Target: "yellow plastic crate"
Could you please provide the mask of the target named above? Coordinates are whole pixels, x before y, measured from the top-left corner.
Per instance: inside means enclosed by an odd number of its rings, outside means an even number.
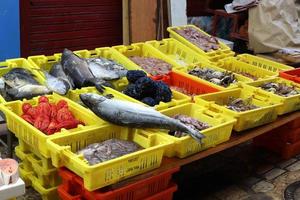
[[[20,146],[16,146],[15,150],[17,157],[21,159],[22,161],[22,169],[25,174],[24,177],[27,178],[27,174],[31,174],[35,176],[40,185],[44,187],[51,187],[58,186],[61,182],[61,180],[58,174],[57,168],[53,167],[49,169],[45,169],[43,165],[43,159],[41,159],[33,153],[24,152],[22,151]],[[46,160],[50,160],[50,164],[51,162],[50,158]]]
[[[113,46],[112,48],[116,49],[117,51],[121,53],[128,58],[127,63],[127,64],[132,66],[139,67],[139,69],[143,69],[140,67],[134,62],[129,59],[129,57],[133,56],[150,57],[160,59],[172,65],[172,69],[177,68],[181,68],[183,67],[179,64],[171,60],[161,52],[155,48],[153,46],[146,43],[134,43],[128,46],[123,45]]]
[[[179,73],[187,78],[197,81],[203,84],[203,83],[212,87],[216,88],[220,90],[225,90],[235,88],[237,88],[239,83],[241,82],[250,83],[248,82],[253,82],[253,80],[244,76],[237,74],[233,72],[237,80],[237,83],[230,84],[228,87],[224,87],[213,83],[190,74],[187,72],[197,67],[203,68],[207,68],[223,72],[228,71],[226,70],[218,67],[214,64],[209,64],[202,62],[200,62],[196,64],[197,65],[187,67],[179,70],[175,69],[174,71]]]
[[[293,67],[286,65],[270,60],[260,57],[248,54],[241,54],[236,57],[237,60],[256,66],[260,68],[265,69],[269,71],[275,72],[275,73],[279,74],[280,71],[282,71],[294,69]]]
[[[260,68],[253,65],[248,64],[240,61],[235,58],[231,57],[232,58],[226,58],[219,61],[218,62],[217,66],[226,70],[234,72],[238,74],[241,73],[247,73],[252,75],[256,77],[257,79],[258,80],[253,80],[253,82],[257,81],[264,80],[276,77],[278,74],[274,72],[266,70],[267,69]],[[245,75],[239,74],[243,76]]]
[[[38,98],[36,97],[30,100],[16,101],[6,103],[0,105],[0,110],[5,113],[6,117],[7,128],[13,133],[21,140],[22,140],[31,147],[34,151],[39,153],[46,158],[49,158],[50,156],[49,150],[46,145],[46,140],[57,135],[67,135],[71,133],[79,131],[80,132],[87,131],[94,126],[101,124],[106,124],[106,122],[97,117],[93,112],[66,98],[60,96],[56,94],[47,96],[50,102],[55,103],[62,99],[68,102],[69,110],[74,114],[75,118],[85,123],[86,126],[80,125],[76,128],[67,130],[63,129],[59,132],[49,136],[45,134],[21,118],[22,111],[22,107],[23,103],[29,103],[33,105],[38,105]]]
[[[174,145],[166,151],[165,156],[170,157],[175,157],[183,158],[203,150],[213,147],[226,141],[230,139],[231,134],[233,126],[236,120],[218,113],[213,112],[204,107],[194,103],[187,103],[189,104],[180,105],[175,107],[160,111],[161,113],[170,117],[180,114],[186,115],[194,118],[202,122],[208,123],[211,127],[207,129],[200,131],[206,136],[203,140],[203,144],[200,144],[193,139],[189,136],[185,136],[180,138],[169,135],[168,133],[162,130],[160,134],[165,136],[174,142]]]
[[[240,89],[235,89],[218,92],[211,94],[207,94],[201,95],[194,97],[194,101],[199,105],[206,106],[210,110],[236,119],[237,121],[234,126],[234,130],[239,132],[245,130],[252,128],[269,123],[277,119],[277,110],[282,104],[271,100],[269,101],[262,100],[262,96],[257,92],[249,89],[248,87]],[[247,111],[241,112],[237,112],[229,109],[224,106],[228,104],[230,97],[239,98],[243,98],[241,99],[245,100],[252,97],[252,104],[259,107],[259,108]]]
[[[52,164],[51,158],[46,158],[41,155],[39,151],[38,151],[34,148],[26,143],[21,139],[18,139],[19,145],[15,148],[16,154],[23,162],[26,169],[29,170],[33,170],[32,161],[27,158],[31,155],[33,155],[38,159],[40,166],[41,170],[38,171],[47,171],[51,170],[55,168]]]
[[[85,58],[92,58],[103,57],[109,59],[111,59],[123,65],[127,70],[140,69],[138,68],[128,64],[127,58],[114,49],[108,47],[105,47],[101,48],[96,48],[95,50],[87,51],[89,50],[84,50],[74,51],[74,53],[80,57]],[[31,63],[34,68],[41,69],[47,71],[49,71],[53,65],[61,60],[62,53],[56,53],[55,55],[49,56],[42,55],[32,56],[28,57],[28,61]],[[118,80],[112,81],[113,86],[118,90],[123,88],[125,87],[123,86],[128,84],[126,77],[125,77]],[[40,75],[42,76],[44,81],[45,81],[45,77],[43,72],[39,71]]]
[[[19,175],[24,182],[26,186],[27,187],[31,185],[31,181],[30,177],[34,174],[33,173],[32,171],[29,171],[24,168],[24,165],[22,161],[20,164],[19,162]]]
[[[259,88],[257,92],[262,96],[264,101],[269,102],[269,101],[282,104],[278,109],[278,114],[281,115],[291,112],[296,111],[300,109],[300,94],[291,96],[289,97],[284,97],[264,90],[258,87],[264,83],[270,82],[283,83],[284,83],[290,86],[293,86],[299,90],[300,90],[300,84],[295,83],[291,81],[280,78],[273,78],[275,79],[261,81],[248,84],[257,88],[255,88],[256,89]],[[253,87],[248,87],[253,90],[255,89],[253,88]],[[247,87],[246,85],[243,87]]]
[[[92,191],[117,182],[126,178],[140,174],[159,167],[160,166],[165,149],[172,145],[171,141],[161,135],[149,133],[143,130],[130,129],[123,127],[111,125],[104,125],[104,126],[92,129],[87,132],[72,133],[63,137],[58,136],[47,141],[51,154],[53,165],[57,167],[64,166],[71,170],[78,175],[83,178],[85,188],[90,191]],[[145,149],[108,161],[91,166],[87,162],[82,155],[77,155],[76,152],[90,144],[107,140],[114,138],[133,141],[141,146]]]
[[[60,199],[57,192],[57,187],[45,187],[39,184],[38,178],[33,175],[29,175],[29,179],[31,180],[31,185],[34,189],[35,190],[41,195],[42,200],[58,200]]]
[[[7,73],[14,68],[23,68],[29,71],[34,75],[36,80],[41,84],[45,83],[43,77],[36,71],[31,69],[34,67],[25,59],[23,58],[18,58],[16,59],[9,59],[3,62],[0,62],[0,75],[1,77],[5,74]],[[6,101],[0,94],[0,103],[5,103]]]
[[[219,60],[227,57],[231,57],[235,55],[235,53],[226,45],[222,42],[219,41],[220,48],[217,50],[206,52],[201,49],[183,37],[176,32],[176,30],[179,30],[187,27],[191,27],[207,35],[210,35],[208,34],[197,27],[193,25],[187,25],[185,26],[180,26],[168,27],[167,30],[169,33],[171,38],[173,38],[179,41],[188,47],[192,49],[198,53],[204,56],[208,57],[209,60],[215,62]]]
[[[152,46],[157,49],[164,54],[169,61],[169,62],[175,64],[173,65],[178,64],[184,67],[201,62],[206,62],[210,63],[210,62],[206,56],[203,56],[197,53],[188,47],[176,40],[172,38],[167,38],[169,39],[164,39],[160,41],[156,41],[156,40],[146,42],[146,44],[148,44]]]

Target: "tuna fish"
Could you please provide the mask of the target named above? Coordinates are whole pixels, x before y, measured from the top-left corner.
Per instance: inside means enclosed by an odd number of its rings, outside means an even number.
[[[106,84],[106,81],[102,79],[95,78],[89,68],[89,65],[86,59],[81,58],[76,55],[71,51],[67,49],[64,49],[62,56],[61,62],[63,70],[67,76],[69,76],[73,81],[76,88],[79,88],[87,86],[95,86],[102,93],[103,89],[102,85],[111,86],[110,84]]]
[[[14,100],[26,98],[31,98],[35,96],[43,95],[51,93],[51,89],[50,91],[46,86],[41,85],[34,79],[34,75],[29,72],[28,70],[21,68],[14,68],[7,73],[2,76],[0,83],[1,88],[0,89],[1,93],[5,98],[7,100]]]
[[[204,135],[200,133],[200,132],[189,127],[177,120],[164,115],[153,109],[142,105],[130,102],[114,99],[110,99],[104,96],[99,95],[92,93],[86,93],[80,95],[81,101],[99,117],[111,123],[116,124],[122,126],[126,126],[134,128],[154,128],[165,129],[173,131],[179,131],[187,133],[197,141],[201,144],[201,139],[204,138]]]

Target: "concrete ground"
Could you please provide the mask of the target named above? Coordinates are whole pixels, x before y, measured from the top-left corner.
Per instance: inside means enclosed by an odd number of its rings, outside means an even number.
[[[192,163],[181,168],[181,171],[174,176],[174,180],[178,185],[179,190],[174,195],[174,200],[279,200],[283,199],[283,192],[287,185],[295,181],[300,180],[300,155],[294,157],[288,160],[281,160],[279,156],[266,151],[262,149],[256,149],[249,142],[222,152],[204,159]],[[26,191],[26,194],[16,200],[36,200],[41,199],[39,194],[29,187]],[[5,148],[1,147],[0,150],[2,157],[6,157],[7,152]],[[300,190],[299,192],[299,200],[300,198]]]
[[[266,151],[262,149],[256,149],[252,147],[251,143],[246,143],[200,161],[188,165],[182,168],[181,173],[177,174],[175,178],[179,186],[179,190],[175,194],[175,199],[194,200],[202,199],[205,200],[279,200],[283,199],[284,190],[289,184],[300,180],[300,155],[294,157],[288,160],[281,160],[278,156]],[[300,200],[300,192],[298,189],[298,196]]]

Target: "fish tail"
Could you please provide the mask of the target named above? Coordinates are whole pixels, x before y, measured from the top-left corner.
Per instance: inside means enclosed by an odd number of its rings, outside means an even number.
[[[206,137],[199,131],[185,125],[186,129],[186,132],[194,139],[201,144],[203,143],[202,140],[202,139]]]

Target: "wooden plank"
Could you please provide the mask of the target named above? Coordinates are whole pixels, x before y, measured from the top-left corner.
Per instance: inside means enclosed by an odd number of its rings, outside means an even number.
[[[122,19],[123,27],[122,25],[123,29],[123,44],[125,45],[129,45],[130,43],[129,25],[129,0],[122,0]]]
[[[151,171],[131,178],[123,181],[119,183],[112,186],[113,188],[117,188],[124,185],[156,175],[173,168],[182,166],[204,158],[230,148],[236,146],[252,139],[258,136],[268,132],[274,129],[294,120],[300,118],[300,112],[296,112],[291,114],[283,116],[274,122],[269,124],[233,135],[230,140],[217,146],[213,148],[208,149],[193,155],[183,159],[175,158],[163,158],[163,160],[160,168]]]
[[[156,39],[156,26],[157,16],[156,12],[157,6],[157,0],[131,0],[130,3],[130,26],[131,42],[144,42],[144,41]]]

